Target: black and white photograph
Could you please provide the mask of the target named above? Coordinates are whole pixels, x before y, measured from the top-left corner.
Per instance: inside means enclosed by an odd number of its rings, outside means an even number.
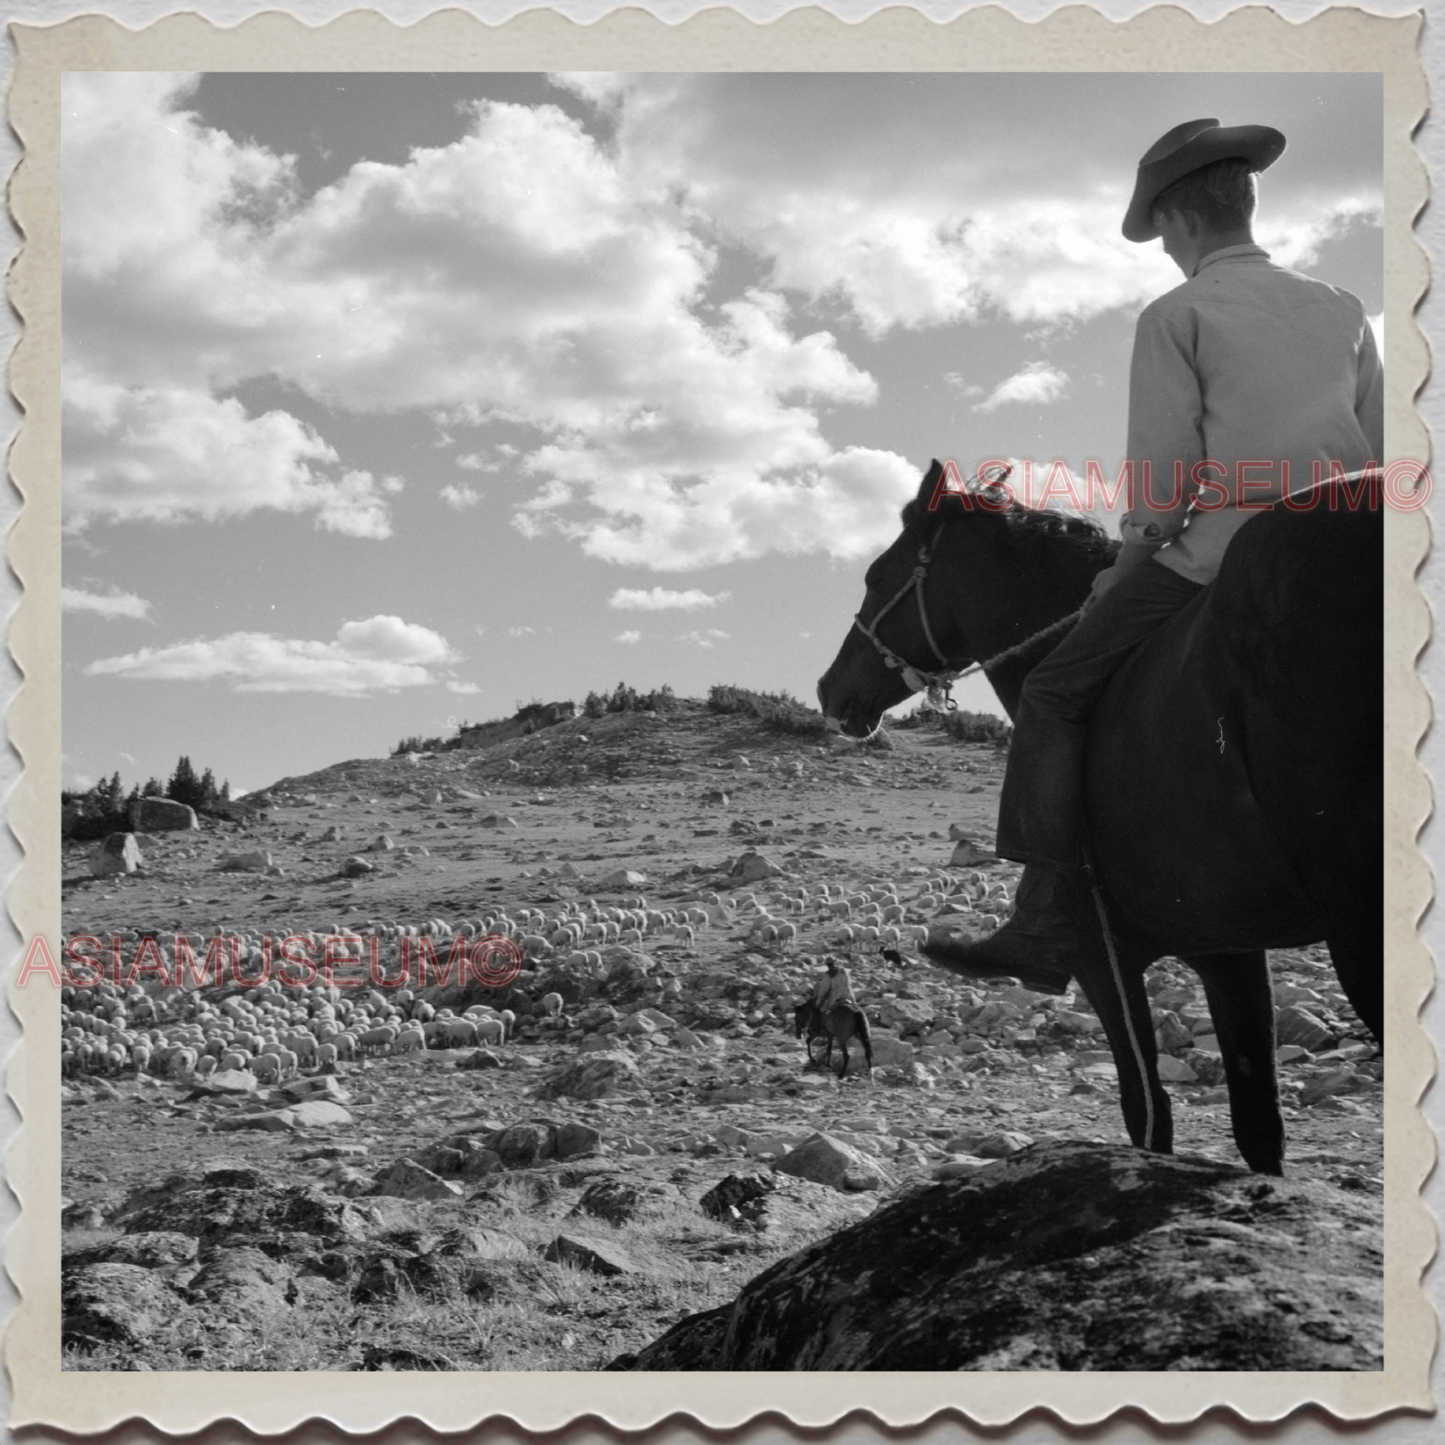
[[[26,952],[21,986],[58,993],[59,1371],[79,1384],[92,1373],[628,1375],[747,1372],[1374,1376],[1387,1370],[1388,529],[1419,522],[1434,480],[1391,430],[1385,78],[1379,70],[191,70],[68,68],[59,76],[59,771],[59,936]]]

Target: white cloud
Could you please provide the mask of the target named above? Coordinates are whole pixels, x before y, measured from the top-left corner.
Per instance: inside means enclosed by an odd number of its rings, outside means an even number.
[[[259,632],[237,632],[213,639],[199,639],[98,660],[85,667],[86,674],[152,681],[229,682],[235,691],[275,693],[314,692],[338,696],[360,696],[447,681],[445,670],[459,659],[443,637],[432,630],[385,614],[343,624],[332,642],[286,639]]]
[[[60,595],[62,611],[88,612],[110,619],[121,617],[142,620],[149,618],[151,603],[131,593],[113,591],[108,594],[91,593],[83,589],[62,585]]]
[[[654,587],[650,589],[618,589],[609,600],[609,606],[621,610],[695,610],[714,607],[728,600],[731,594],[727,592],[710,595],[698,589],[678,591]]]
[[[622,644],[635,644],[641,641],[642,633],[638,630],[626,630],[616,635],[615,641]]]
[[[838,448],[823,431],[825,410],[871,404],[877,383],[844,349],[847,332],[804,321],[812,302],[871,333],[1005,319],[1047,334],[1112,309],[1135,310],[1180,279],[1158,246],[1131,246],[1118,232],[1135,164],[1170,93],[1154,93],[1150,108],[1107,106],[1087,126],[1058,124],[1098,95],[1095,77],[587,75],[553,78],[606,116],[597,138],[557,106],[481,103],[457,142],[414,149],[403,163],[365,162],[310,197],[299,190],[293,161],[209,130],[184,110],[188,80],[167,75],[69,72],[64,78],[65,514],[72,531],[91,518],[216,520],[270,507],[355,536],[386,536],[394,480],[358,471],[317,428],[281,410],[250,418],[227,395],[261,376],[338,415],[422,410],[447,434],[485,423],[527,440],[464,453],[457,466],[484,474],[508,457],[539,489],[512,516],[521,536],[563,535],[595,558],[676,571],[780,551],[854,558],[892,538],[897,504],[918,485],[914,467],[894,453]],[[1312,193],[1271,190],[1266,214],[1284,261],[1296,260],[1380,203],[1362,167]],[[1039,371],[1016,396],[953,377],[949,386],[981,407],[1051,399]],[[742,296],[719,290],[736,252],[754,286]]]
[[[949,372],[944,374],[944,381],[949,390],[961,396],[968,398],[985,395],[985,388],[977,384],[967,382],[958,372]]]
[[[521,625],[508,628],[508,635],[514,638],[518,638],[529,635],[535,635],[536,628],[526,625]]]
[[[712,648],[717,641],[727,640],[730,636],[728,632],[718,629],[693,630],[678,636],[677,640],[694,644],[702,648]]]
[[[293,513],[312,512],[320,528],[360,537],[383,538],[391,534],[389,510],[371,474],[362,470],[328,476],[338,459],[332,447],[286,412],[274,411],[252,418],[235,398],[218,399],[187,386],[135,387],[103,379],[73,362],[63,372],[65,518],[68,529],[79,531],[97,518],[130,521],[222,520],[264,508]]]
[[[1019,371],[998,384],[986,398],[972,408],[975,412],[989,413],[1006,404],[1046,405],[1060,398],[1066,391],[1069,381],[1068,375],[1061,369],[1044,362],[1029,362]]]
[[[365,536],[387,535],[389,484],[347,467],[327,438],[282,410],[251,418],[225,392],[254,377],[270,377],[331,409],[359,414],[425,408],[445,431],[466,423],[512,422],[542,436],[521,464],[542,484],[566,482],[569,515],[516,517],[523,536],[559,529],[599,556],[625,551],[647,566],[694,567],[717,555],[761,555],[772,543],[733,512],[755,493],[806,495],[838,455],[821,433],[818,407],[871,403],[877,387],[825,330],[801,331],[780,293],[764,288],[704,306],[717,257],[687,214],[556,107],[483,103],[468,134],[451,145],[414,150],[405,164],[365,163],[308,199],[299,195],[290,160],[229,141],[184,112],[184,79],[69,73],[65,81],[66,512],[72,530],[94,518],[218,520],[264,507],[315,514],[321,526]],[[656,550],[646,545],[646,518],[660,506],[675,522]],[[828,531],[811,532],[808,550],[830,550]],[[466,453],[463,469],[486,470],[482,453]]]
[[[480,503],[482,495],[469,485],[463,484],[459,486],[449,484],[441,488],[439,495],[448,506],[457,511],[463,511]]]
[[[452,680],[446,683],[447,689],[453,693],[460,695],[474,695],[482,692],[479,684],[472,682],[463,682]]]
[[[486,473],[494,473],[501,470],[501,464],[496,462],[489,462],[479,454],[473,453],[468,453],[455,458],[455,464],[461,468]]]
[[[1362,192],[1354,195],[1316,198],[1316,209],[1274,215],[1264,207],[1254,230],[1259,244],[1269,251],[1272,262],[1289,268],[1308,269],[1317,263],[1321,246],[1362,222],[1377,228],[1383,228],[1383,212],[1378,198]]]

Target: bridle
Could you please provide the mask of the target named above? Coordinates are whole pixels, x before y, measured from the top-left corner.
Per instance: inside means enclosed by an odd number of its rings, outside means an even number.
[[[975,662],[965,669],[954,669],[936,641],[928,616],[925,598],[925,586],[927,571],[945,524],[940,522],[929,540],[919,547],[918,561],[909,578],[888,602],[876,612],[870,622],[864,623],[861,613],[855,614],[854,624],[878,651],[886,666],[898,672],[910,692],[927,691],[931,702],[955,711],[958,705],[949,694],[953,683],[979,668],[981,664]],[[916,591],[919,615],[925,638],[941,666],[934,671],[926,671],[911,664],[885,644],[876,632],[877,624],[911,591]]]

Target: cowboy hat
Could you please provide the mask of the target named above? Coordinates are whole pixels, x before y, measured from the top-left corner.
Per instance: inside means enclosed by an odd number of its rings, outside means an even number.
[[[1222,127],[1217,119],[1209,118],[1186,122],[1170,130],[1147,151],[1139,163],[1135,188],[1121,229],[1125,238],[1136,243],[1151,240],[1161,234],[1150,217],[1153,202],[1165,188],[1188,173],[1219,160],[1239,157],[1250,162],[1252,171],[1267,169],[1283,152],[1287,144],[1285,136],[1274,128],[1261,125]]]

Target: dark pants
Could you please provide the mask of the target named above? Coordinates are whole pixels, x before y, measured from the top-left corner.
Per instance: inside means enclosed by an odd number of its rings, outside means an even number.
[[[1083,753],[1088,720],[1110,679],[1137,646],[1200,592],[1201,585],[1185,579],[1151,558],[1133,567],[1087,613],[1026,679],[1020,700],[1000,804],[996,850],[1004,857],[1061,869],[1080,867],[1083,812]]]

